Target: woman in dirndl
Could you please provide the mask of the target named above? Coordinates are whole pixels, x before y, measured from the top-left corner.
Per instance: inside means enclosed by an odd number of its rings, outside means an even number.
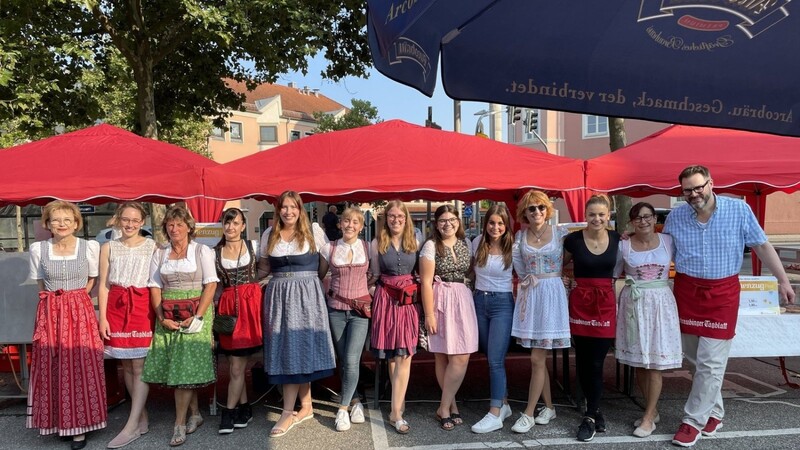
[[[420,322],[420,303],[400,304],[398,299],[392,297],[386,285],[402,288],[414,283],[414,276],[420,243],[416,236],[411,217],[403,201],[393,200],[388,202],[385,208],[385,217],[376,239],[372,241],[370,252],[372,278],[377,280],[373,303],[373,314],[371,328],[371,348],[375,358],[387,360],[391,385],[391,402],[389,421],[397,433],[404,434],[410,432],[410,426],[403,416],[405,409],[405,398],[409,381],[412,358],[417,351]]]
[[[573,345],[575,349],[576,371],[579,382],[586,399],[587,408],[576,436],[579,441],[591,441],[597,432],[606,432],[606,421],[599,408],[603,387],[603,372],[606,355],[613,344],[616,333],[616,299],[613,281],[618,252],[619,235],[616,231],[607,229],[611,204],[608,196],[600,194],[591,196],[586,205],[585,213],[587,224],[585,228],[569,234],[564,241],[564,264],[573,261],[576,287],[571,290],[569,297],[569,314]]]
[[[108,444],[107,448],[122,448],[149,431],[148,417],[144,407],[150,387],[141,378],[145,358],[150,347],[155,316],[150,304],[149,290],[147,286],[150,262],[156,246],[154,241],[141,235],[140,230],[148,215],[142,204],[137,202],[126,202],[119,205],[112,219],[112,226],[121,231],[121,237],[102,244],[100,252],[98,302],[100,314],[100,334],[105,342],[105,356],[121,360],[125,384],[131,399],[131,410],[126,424],[117,436]]]
[[[195,432],[203,422],[198,403],[197,389],[213,384],[216,378],[212,349],[213,343],[212,326],[214,315],[212,303],[218,281],[212,249],[194,241],[196,224],[188,210],[182,206],[172,206],[166,211],[161,228],[170,241],[164,248],[157,249],[151,260],[149,285],[152,305],[158,322],[143,370],[142,381],[174,389],[176,416],[170,446],[181,446],[186,440],[186,435]]]
[[[246,218],[239,208],[229,208],[223,213],[222,222],[224,235],[214,249],[217,274],[222,283],[223,289],[218,305],[217,314],[237,317],[232,334],[219,333],[219,353],[228,356],[230,372],[226,405],[221,410],[219,434],[228,434],[233,432],[235,428],[246,428],[252,419],[252,407],[248,400],[245,384],[245,371],[250,358],[262,350],[263,342],[261,318],[262,298],[262,291],[257,278],[257,266],[260,253],[257,241],[244,241],[242,235],[246,227]]]
[[[349,207],[342,212],[339,223],[342,237],[323,246],[320,251],[321,256],[319,272],[322,279],[330,268],[332,274],[327,297],[328,313],[333,342],[339,362],[341,377],[340,401],[334,424],[336,431],[345,431],[350,429],[352,423],[360,424],[365,422],[364,408],[356,391],[359,375],[362,354],[369,329],[369,317],[363,314],[364,308],[353,307],[353,300],[358,300],[360,305],[372,304],[368,288],[369,262],[367,243],[357,237],[364,227],[364,215],[359,208]]]
[[[656,217],[653,205],[641,201],[630,208],[629,218],[636,230],[629,240],[621,240],[619,253],[624,263],[625,286],[620,293],[615,349],[616,358],[619,362],[636,368],[636,379],[645,401],[645,410],[643,416],[634,422],[634,436],[643,438],[652,435],[660,418],[656,409],[662,386],[662,371],[681,367],[683,358],[680,328],[676,301],[669,284],[670,265],[674,250],[672,236],[655,232]]]
[[[262,266],[264,273],[273,275],[265,290],[263,311],[264,343],[264,368],[270,384],[283,384],[283,411],[270,432],[272,438],[283,436],[296,425],[314,417],[310,382],[331,376],[336,364],[326,304],[319,277],[320,256],[318,251],[324,244],[324,234],[318,238],[314,235],[299,194],[287,190],[279,198],[279,214],[274,226],[265,231],[266,242],[262,250]],[[295,413],[294,406],[299,397],[301,409]]]
[[[40,435],[57,434],[65,437],[72,436],[71,449],[85,448],[87,432],[104,428],[107,420],[107,403],[103,356],[103,346],[93,303],[89,295],[98,274],[99,244],[95,241],[86,241],[75,236],[75,232],[82,228],[83,221],[77,206],[69,202],[52,201],[43,208],[41,225],[52,233],[52,238],[32,244],[30,248],[30,278],[38,281],[39,297],[33,337],[26,427],[39,429]]]
[[[546,364],[548,350],[567,348],[571,346],[567,296],[562,277],[563,253],[563,241],[568,232],[567,228],[548,224],[554,212],[553,204],[544,192],[531,190],[520,199],[517,206],[517,214],[521,223],[526,223],[528,228],[517,232],[513,252],[514,265],[520,280],[513,319],[512,333],[520,346],[531,349],[531,375],[529,386],[527,406],[511,430],[520,433],[528,432],[535,424],[545,425],[557,416],[552,400],[549,375]],[[540,398],[545,406],[535,415],[535,409]]]
[[[478,350],[478,328],[472,292],[466,283],[471,266],[471,246],[465,239],[465,234],[455,208],[451,205],[442,205],[435,211],[432,238],[425,242],[420,253],[419,263],[423,306],[425,315],[425,324],[429,337],[429,350],[435,354],[435,371],[442,393],[436,416],[441,429],[448,431],[463,423],[456,402],[456,394],[462,383],[468,366],[470,355]]]

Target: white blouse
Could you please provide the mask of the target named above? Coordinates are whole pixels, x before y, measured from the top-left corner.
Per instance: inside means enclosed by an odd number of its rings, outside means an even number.
[[[160,251],[156,251],[151,259],[150,268],[150,279],[148,283],[148,287],[163,288],[163,284],[161,278],[161,274],[187,273],[194,273],[197,269],[195,254],[197,250],[197,246],[200,245],[200,252],[201,268],[203,276],[202,284],[206,284],[220,281],[216,272],[214,251],[206,245],[199,244],[192,240],[187,247],[186,257],[178,260],[174,260],[168,259],[172,249],[169,244]]]
[[[424,258],[432,261],[435,260],[436,248],[435,242],[432,239],[425,242],[420,252],[420,258]],[[472,255],[472,246],[470,242],[465,239],[464,242],[471,257]]]
[[[238,261],[238,267],[237,265],[237,260],[233,259],[234,260],[221,257],[221,264],[223,268],[228,269],[233,269],[246,266],[250,263],[250,253],[247,249],[241,256]],[[253,247],[257,259],[261,257],[261,249],[257,240],[251,240],[250,243]]]
[[[63,256],[55,255],[52,245],[52,238],[45,241],[40,241],[32,243],[29,249],[30,253],[29,266],[29,278],[33,280],[45,279],[44,269],[41,263],[42,245],[48,245],[50,259],[56,261],[75,260],[78,256],[78,247],[77,243],[73,255]],[[85,239],[88,264],[88,277],[97,277],[99,272],[99,262],[100,244],[96,241],[92,240],[86,241]]]
[[[128,247],[116,240],[108,241],[110,262],[108,270],[108,280],[109,284],[124,287],[143,287],[147,286],[150,275],[149,268],[156,244],[152,239],[145,239],[141,244],[135,247]]]
[[[276,257],[301,255],[307,253],[311,247],[305,241],[300,249],[296,240],[289,242],[280,239],[269,256]],[[318,251],[327,243],[329,242],[322,229],[317,223],[312,223],[312,231],[316,247]],[[267,252],[269,236],[273,227],[268,227],[261,236],[260,243],[261,254],[266,256]]]
[[[511,264],[506,270],[503,255],[493,255],[489,254],[485,266],[480,266],[474,263],[475,279],[475,289],[487,292],[512,292],[513,288],[512,278],[513,264]],[[477,236],[472,242],[472,254],[474,259],[477,253],[483,236]]]
[[[342,238],[336,241],[336,248],[335,253],[331,256],[333,244],[327,242],[320,251],[321,255],[329,264],[333,261],[337,266],[351,264],[364,264],[367,260],[367,256],[364,243],[361,239],[357,239],[353,244],[347,244]],[[352,251],[352,260],[348,257]]]

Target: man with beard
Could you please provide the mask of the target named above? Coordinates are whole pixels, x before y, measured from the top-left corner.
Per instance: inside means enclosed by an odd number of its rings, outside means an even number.
[[[721,390],[732,340],[734,336],[739,306],[740,286],[738,279],[745,244],[753,249],[766,267],[778,280],[779,294],[782,301],[793,302],[795,296],[779,258],[747,204],[741,200],[713,194],[713,181],[707,168],[698,165],[686,167],[678,177],[686,203],[674,209],[667,218],[663,232],[674,236],[676,273],[674,291],[678,306],[683,352],[693,371],[692,388],[684,408],[683,421],[671,443],[684,447],[692,447],[701,436],[711,436],[722,427],[724,413]]]

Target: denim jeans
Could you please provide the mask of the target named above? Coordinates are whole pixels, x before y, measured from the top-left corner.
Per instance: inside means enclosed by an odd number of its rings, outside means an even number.
[[[507,380],[505,366],[505,360],[510,342],[514,307],[514,300],[511,292],[487,292],[479,290],[474,290],[474,299],[479,335],[479,350],[487,355],[489,369],[490,389],[490,407],[501,407],[507,394]]]
[[[342,387],[340,393],[341,398],[340,406],[349,406],[356,390],[359,378],[359,371],[361,358],[369,328],[369,319],[361,317],[350,311],[337,310],[328,307],[328,313],[333,342],[339,361]]]

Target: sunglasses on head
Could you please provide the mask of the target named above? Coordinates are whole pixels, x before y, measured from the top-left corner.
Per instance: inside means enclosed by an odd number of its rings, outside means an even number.
[[[544,213],[547,209],[548,208],[544,205],[531,205],[526,208],[527,212],[533,213],[538,210],[540,212]]]

